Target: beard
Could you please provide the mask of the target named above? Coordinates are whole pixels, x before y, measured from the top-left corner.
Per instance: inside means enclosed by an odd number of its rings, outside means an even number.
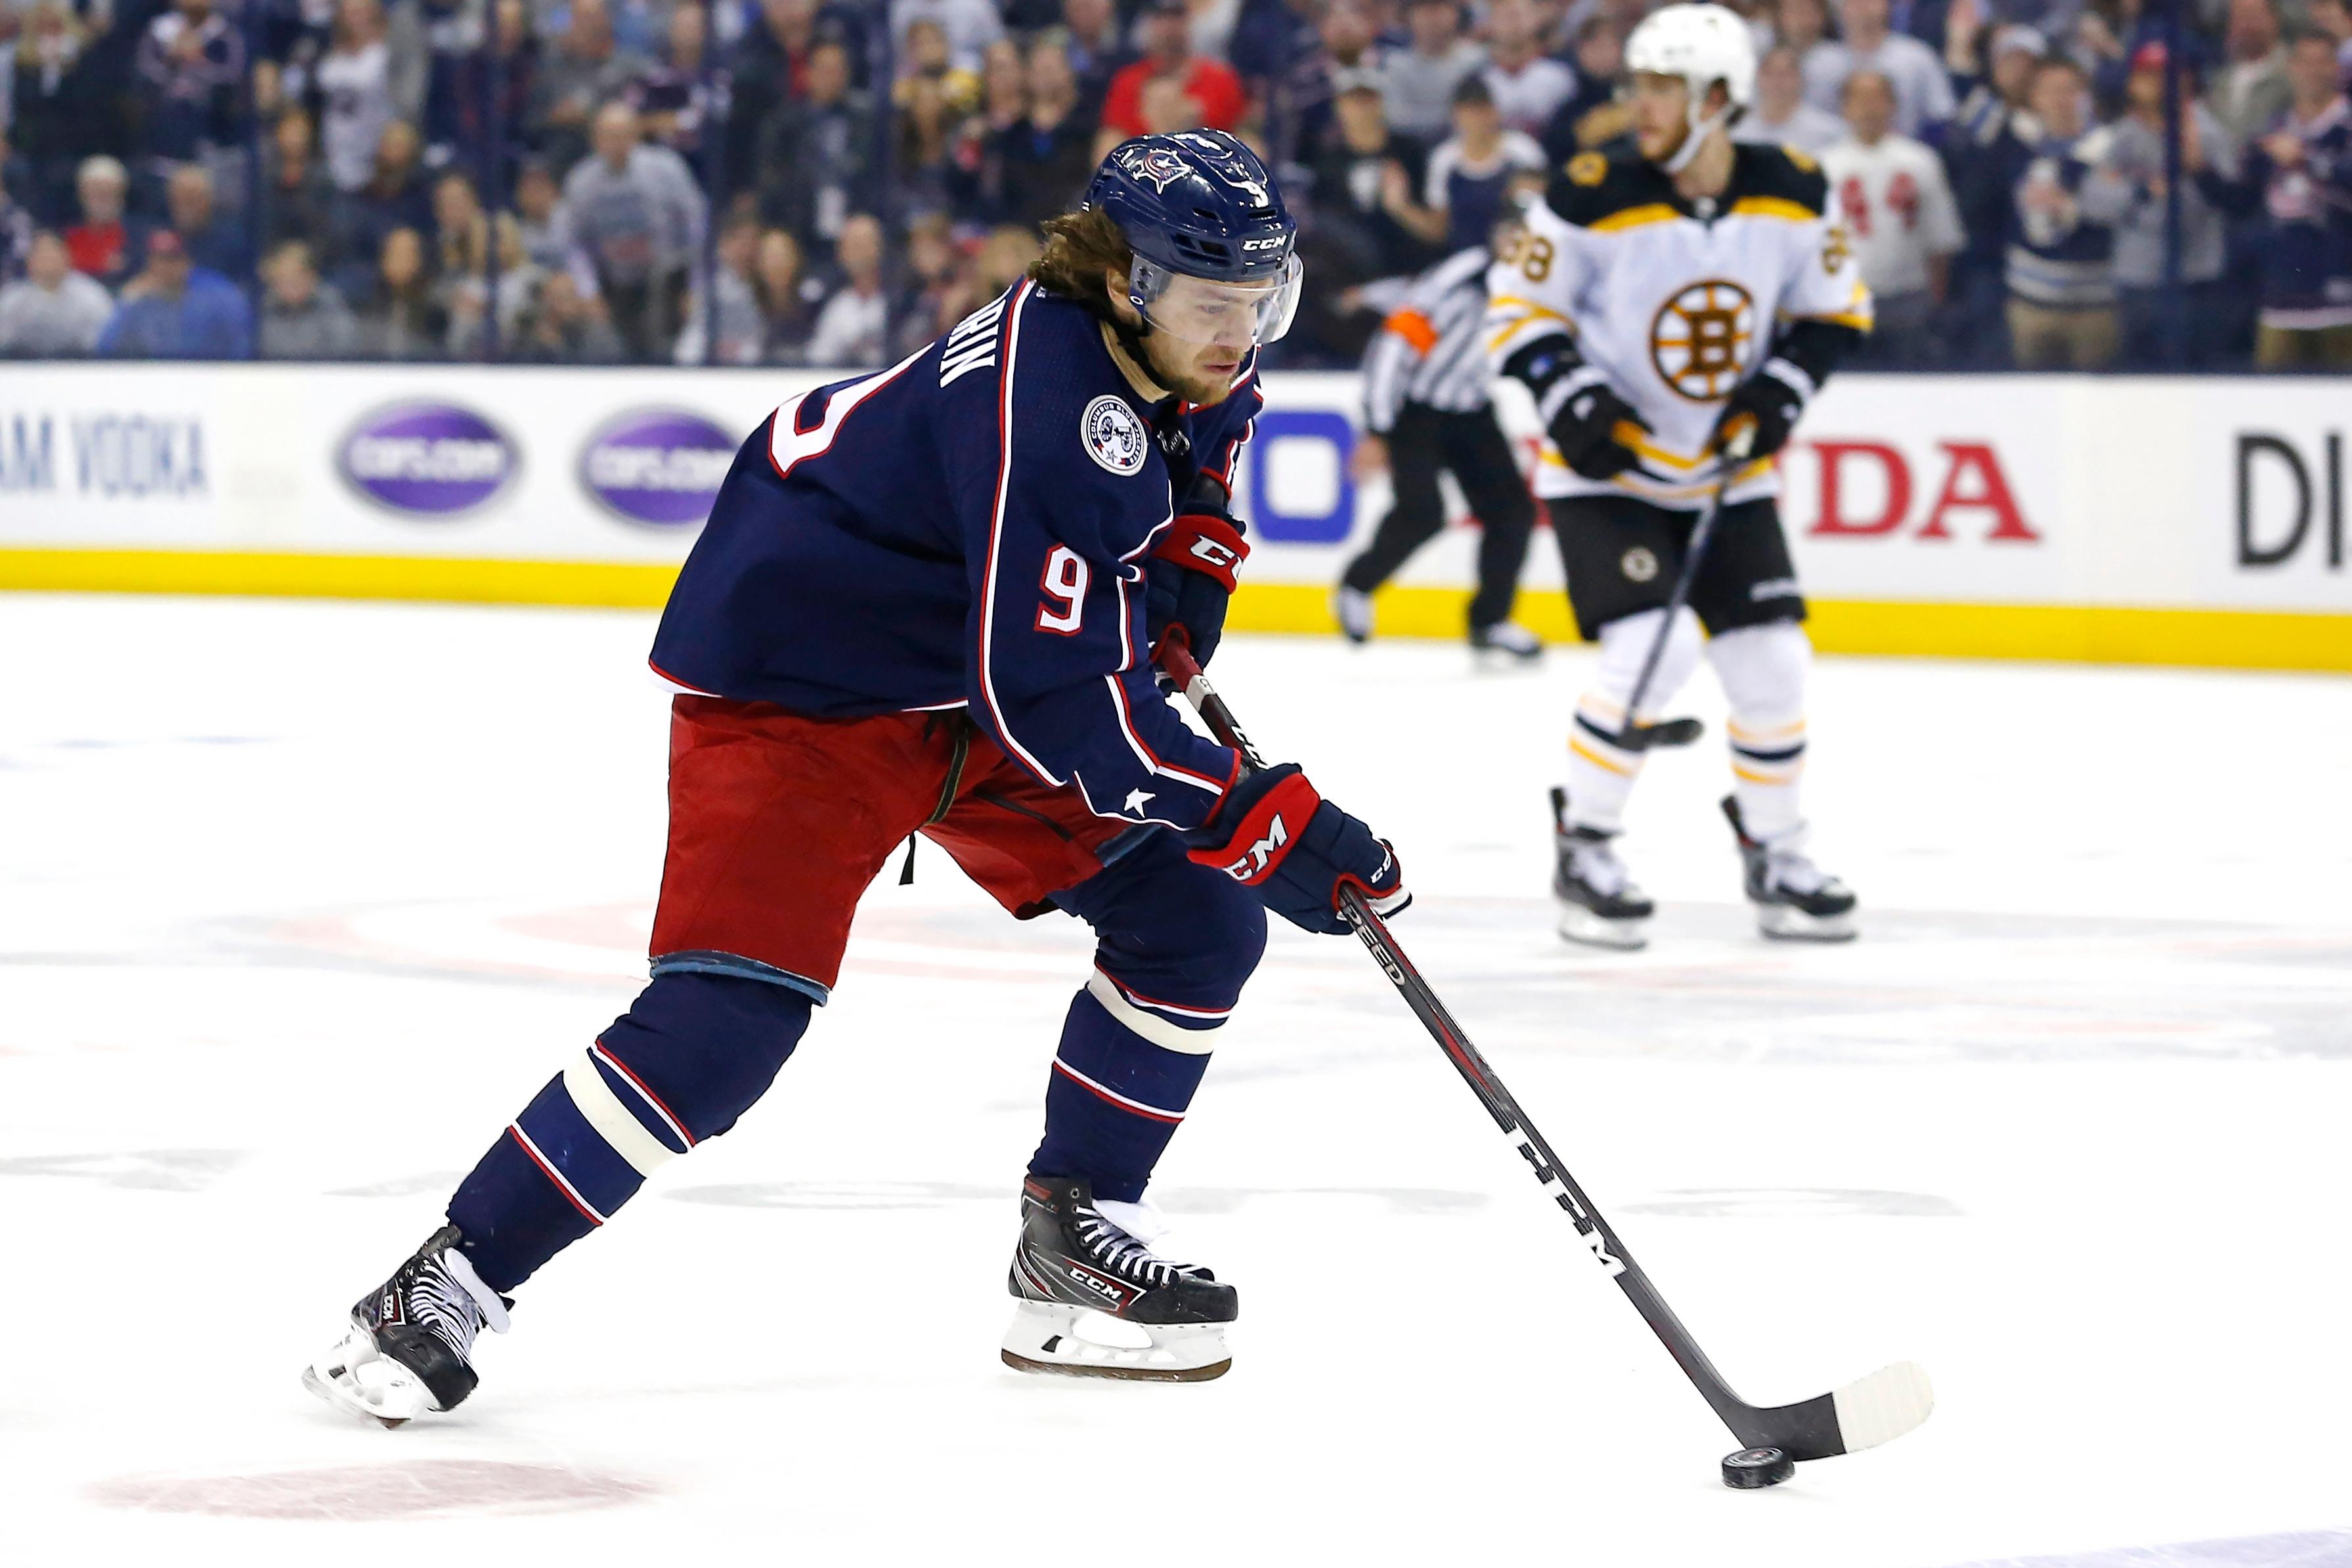
[[[1192,405],[1207,406],[1222,402],[1232,391],[1234,374],[1204,370],[1197,363],[1202,349],[1155,332],[1143,338],[1147,372],[1157,384],[1167,387]],[[1238,358],[1246,359],[1246,350]]]

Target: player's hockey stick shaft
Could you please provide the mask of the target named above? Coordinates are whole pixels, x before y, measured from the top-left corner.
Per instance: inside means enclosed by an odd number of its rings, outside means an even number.
[[[1629,699],[1617,742],[1624,749],[1644,750],[1655,744],[1682,745],[1696,740],[1700,731],[1694,721],[1667,721],[1655,725],[1642,725],[1638,716],[1679,616],[1688,599],[1722,510],[1727,492],[1753,442],[1753,426],[1738,429],[1722,447],[1721,469],[1704,510],[1690,537],[1658,631],[1654,637]]]
[[[1381,919],[1353,889],[1342,889],[1339,912],[1560,1209],[1569,1215],[1584,1245],[1619,1286],[1725,1425],[1749,1447],[1776,1447],[1798,1459],[1822,1458],[1885,1440],[1924,1421],[1929,1404],[1924,1374],[1904,1363],[1832,1394],[1783,1407],[1761,1408],[1747,1405],[1728,1385],[1464,1031],[1395,941]],[[1265,764],[1181,638],[1172,637],[1160,649],[1159,661],[1218,741],[1235,749],[1251,770]]]

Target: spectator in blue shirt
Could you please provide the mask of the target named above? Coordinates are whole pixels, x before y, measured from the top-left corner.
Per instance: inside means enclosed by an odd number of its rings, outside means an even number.
[[[125,287],[114,315],[101,333],[98,346],[100,354],[126,358],[244,359],[252,355],[254,325],[246,295],[217,273],[193,266],[177,234],[163,228],[148,237],[146,268]]]
[[[209,0],[175,0],[173,6],[153,19],[139,45],[136,62],[144,148],[159,178],[172,164],[200,157],[208,150],[233,144],[238,135],[241,98],[247,74],[246,45],[236,25]]]
[[[2342,369],[2352,367],[2352,108],[2339,84],[2335,41],[2318,33],[2307,33],[2295,37],[2288,52],[2289,106],[2273,130],[2255,143],[2248,159],[2247,178],[2260,196],[2264,223],[2261,248],[2261,306],[2254,360],[2263,369]]]
[[[2112,267],[2116,225],[2131,205],[2132,192],[2116,182],[2093,181],[2088,176],[2105,159],[2112,134],[2088,126],[2087,74],[2071,58],[2051,57],[2036,69],[2029,99],[2034,124],[2017,126],[2021,141],[2028,128],[2039,132],[2026,142],[2027,160],[2013,189],[2007,257],[2008,317],[2013,358],[2020,369],[2101,369],[2114,360],[2121,340]]]

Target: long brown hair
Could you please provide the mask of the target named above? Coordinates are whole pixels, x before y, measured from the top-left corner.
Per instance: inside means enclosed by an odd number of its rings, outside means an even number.
[[[1108,292],[1107,273],[1129,271],[1133,262],[1132,251],[1116,224],[1100,209],[1087,208],[1049,218],[1041,226],[1045,236],[1044,252],[1027,270],[1027,276],[1042,287],[1076,301],[1105,321],[1116,321]]]

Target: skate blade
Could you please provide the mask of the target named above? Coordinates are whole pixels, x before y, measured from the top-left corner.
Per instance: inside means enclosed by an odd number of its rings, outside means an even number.
[[[1523,654],[1497,648],[1475,648],[1472,649],[1474,670],[1480,673],[1525,673],[1540,671],[1543,661],[1542,648]]]
[[[1231,1356],[1202,1367],[1175,1370],[1117,1365],[1095,1366],[1034,1360],[1001,1348],[1001,1360],[1009,1367],[1025,1373],[1143,1382],[1190,1383],[1211,1381],[1224,1375],[1232,1367]]]
[[[1112,1345],[1084,1337],[1076,1331],[1082,1315],[1098,1318],[1090,1309],[1021,1300],[1001,1345],[1001,1358],[1009,1368],[1030,1373],[1133,1381],[1187,1383],[1211,1381],[1231,1370],[1232,1357],[1224,1341],[1224,1323],[1156,1325],[1125,1322],[1124,1327],[1142,1332],[1150,1342],[1143,1346]]]
[[[1815,917],[1791,906],[1759,904],[1756,907],[1760,933],[1769,939],[1797,942],[1840,942],[1853,940],[1858,933],[1852,913]]]
[[[354,1323],[343,1339],[304,1368],[300,1378],[306,1389],[336,1409],[394,1430],[418,1415],[437,1409],[423,1384],[403,1367],[380,1353],[367,1330]]]
[[[313,1367],[305,1367],[300,1378],[305,1388],[335,1409],[373,1422],[389,1430],[406,1425],[410,1417],[387,1415],[370,1409],[362,1402],[339,1391],[331,1382],[324,1378]]]
[[[1565,905],[1558,924],[1559,935],[1576,943],[1618,951],[1638,951],[1646,946],[1646,920],[1614,920],[1603,918],[1579,905]]]

